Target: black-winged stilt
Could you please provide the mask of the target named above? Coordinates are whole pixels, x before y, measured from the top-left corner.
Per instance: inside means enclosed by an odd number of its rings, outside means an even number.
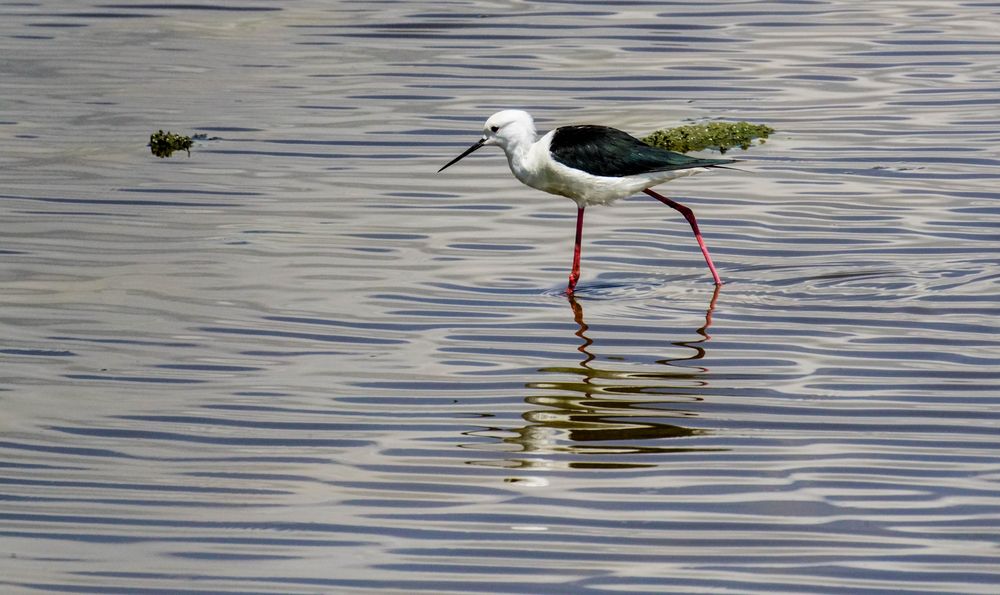
[[[528,186],[572,199],[578,207],[573,265],[566,294],[572,295],[579,277],[582,233],[584,211],[587,206],[609,204],[618,199],[642,191],[680,212],[689,222],[716,284],[722,283],[703,240],[693,210],[655,192],[650,188],[667,181],[731,163],[736,160],[697,158],[650,146],[622,131],[607,126],[581,125],[559,127],[538,138],[532,117],[523,110],[505,110],[493,114],[485,123],[482,138],[438,171],[442,171],[483,146],[498,145],[505,153],[511,170],[517,179]]]

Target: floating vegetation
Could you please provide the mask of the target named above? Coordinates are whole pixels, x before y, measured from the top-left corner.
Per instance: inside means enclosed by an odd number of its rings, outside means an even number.
[[[182,150],[186,151],[189,157],[193,141],[191,137],[172,133],[161,130],[151,134],[149,144],[152,154],[160,158],[170,157],[173,152]]]
[[[732,122],[713,121],[708,123],[687,125],[656,131],[640,140],[650,145],[681,153],[711,149],[716,149],[723,153],[736,146],[746,151],[756,138],[762,144],[768,136],[773,133],[774,129],[765,125],[748,123],[744,121]]]

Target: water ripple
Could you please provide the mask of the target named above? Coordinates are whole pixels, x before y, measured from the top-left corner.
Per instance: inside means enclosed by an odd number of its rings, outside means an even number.
[[[0,586],[10,592],[149,593],[493,592],[995,593],[1000,582],[1000,423],[999,261],[996,119],[995,9],[983,4],[929,5],[835,2],[663,6],[641,2],[526,5],[304,2],[190,3],[0,6],[5,97],[1,252],[4,439],[0,441]],[[519,186],[499,153],[483,151],[440,176],[435,170],[476,138],[487,114],[509,106],[531,110],[541,130],[573,122],[605,123],[642,135],[658,128],[711,119],[760,121],[778,129],[766,143],[738,153],[743,172],[718,172],[663,187],[694,210],[726,284],[715,292],[687,224],[675,213],[641,196],[588,214],[580,287],[574,300],[563,295],[572,250],[574,205]],[[222,136],[196,142],[191,155],[156,160],[144,145],[153,127]]]

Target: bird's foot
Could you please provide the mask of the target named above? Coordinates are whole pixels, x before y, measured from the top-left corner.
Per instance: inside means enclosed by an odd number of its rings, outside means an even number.
[[[572,275],[572,273],[569,277],[568,287],[567,285],[566,294],[571,297],[574,293],[574,292],[579,276],[580,275]]]

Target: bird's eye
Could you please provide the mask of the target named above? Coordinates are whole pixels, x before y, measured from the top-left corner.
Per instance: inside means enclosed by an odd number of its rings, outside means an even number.
[[[499,126],[493,125],[495,126],[491,126],[490,130],[493,132],[497,132],[499,130]]]

